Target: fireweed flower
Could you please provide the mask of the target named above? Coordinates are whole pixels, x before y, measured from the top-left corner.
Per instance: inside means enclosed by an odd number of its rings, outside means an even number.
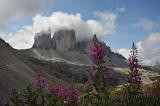
[[[36,79],[35,78],[34,82],[37,87],[43,89],[41,88],[45,88],[46,84],[46,80],[44,76],[44,74],[41,70],[41,72],[37,72]]]
[[[78,94],[76,90],[72,87],[59,85],[52,85],[54,86],[50,86],[49,91],[50,89],[50,93],[51,95],[56,97],[61,100],[65,103],[73,102],[73,100],[76,104],[78,101]]]
[[[130,56],[128,60],[130,65],[133,70],[133,68],[137,69],[139,67],[138,62],[137,56],[133,57]],[[136,54],[135,53],[135,55],[136,55]]]
[[[86,90],[92,90],[93,88],[93,84],[91,80],[89,80],[85,82],[84,87]]]
[[[134,43],[133,44],[133,45],[131,49],[128,61],[129,61],[130,70],[129,74],[128,81],[131,87],[136,89],[137,90],[141,89],[140,88],[141,80],[141,75],[139,71],[139,68],[137,56],[137,49]]]
[[[92,55],[94,64],[95,63],[99,62],[100,64],[105,62],[104,61],[103,59],[105,54],[104,51],[104,49],[100,46],[98,44],[96,48],[95,46],[92,50]]]
[[[83,98],[85,99],[83,100],[87,102],[88,105],[88,102],[91,102],[87,100],[90,99],[92,99],[97,98],[95,99],[100,100],[99,103],[100,104],[104,106],[107,104],[105,102],[104,104],[101,100],[105,98],[109,98],[110,90],[110,86],[109,86],[110,84],[108,79],[111,79],[112,77],[112,71],[107,69],[104,63],[106,62],[104,61],[105,55],[105,51],[102,46],[100,42],[97,39],[95,34],[93,38],[93,42],[94,48],[93,46],[92,51],[91,53],[93,65],[90,71],[89,70],[89,75],[90,75],[88,80],[89,81],[85,82],[84,87],[87,93],[86,94]]]
[[[95,76],[96,72],[96,67],[94,65],[89,71],[89,73],[91,76]]]
[[[141,79],[141,77],[137,75],[137,76],[132,77],[132,82],[139,82]]]
[[[112,68],[111,70],[110,68],[106,70],[105,75],[105,76],[107,80],[111,80],[112,78]]]
[[[98,73],[96,77],[101,79],[97,79],[100,81],[103,81],[100,83],[104,83],[104,80],[107,80],[105,81],[112,79],[112,69],[108,68],[106,70],[106,67],[104,65],[105,61],[104,60],[105,55],[105,51],[101,45],[97,40],[95,40],[93,49],[92,50],[92,55],[94,66],[93,64],[91,71],[90,69],[90,74],[91,76],[95,76],[96,73]]]

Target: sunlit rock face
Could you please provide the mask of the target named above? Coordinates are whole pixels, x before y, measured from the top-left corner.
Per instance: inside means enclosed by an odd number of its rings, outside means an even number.
[[[76,40],[75,31],[73,30],[60,30],[56,32],[55,32],[52,39],[52,42],[56,44],[56,50],[61,51],[73,50],[75,47]]]

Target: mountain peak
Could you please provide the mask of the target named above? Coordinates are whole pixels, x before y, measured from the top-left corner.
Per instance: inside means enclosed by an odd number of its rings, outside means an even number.
[[[33,47],[33,48],[44,49],[51,49],[53,45],[52,46],[51,36],[51,32],[46,32],[42,31],[40,32],[35,34],[34,42]]]
[[[56,50],[61,51],[71,50],[75,48],[76,38],[75,33],[76,32],[72,29],[68,30],[60,30],[54,33],[54,34],[52,38],[52,43],[53,41],[56,45]]]
[[[98,40],[97,36],[95,34],[92,39],[87,39],[80,41],[76,41],[76,38],[75,31],[72,29],[67,30],[63,29],[64,30],[59,30],[55,32],[52,38],[51,37],[51,32],[47,32],[41,31],[40,33],[36,33],[35,36],[33,47],[34,48],[39,49],[46,50],[50,49],[58,51],[71,51],[69,50],[75,51],[84,52],[82,53],[90,54],[91,49],[96,45],[98,44],[102,44],[100,45],[105,49],[105,53],[108,55],[112,54],[111,53],[111,51],[110,47],[106,46],[107,45],[103,42]]]
[[[72,30],[60,30],[55,32],[52,38],[51,37],[51,32],[46,32],[42,31],[40,32],[35,34],[34,42],[33,47],[33,48],[46,50],[51,49],[55,50],[53,49],[55,49],[59,51],[64,51],[74,49],[76,40],[75,33],[75,31],[71,29]]]
[[[95,34],[92,39],[93,45],[95,46],[99,44],[100,43],[97,38],[96,34]]]

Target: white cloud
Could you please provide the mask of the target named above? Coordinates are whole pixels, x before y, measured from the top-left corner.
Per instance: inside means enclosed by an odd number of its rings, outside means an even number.
[[[142,28],[143,30],[148,31],[152,30],[156,25],[153,21],[146,19],[141,19],[136,23],[132,25],[135,27]]]
[[[0,0],[0,29],[4,28],[10,21],[14,19],[18,19],[22,17],[36,13],[42,8],[43,0]]]
[[[33,24],[29,26],[25,26],[21,29],[15,33],[11,33],[6,35],[6,37],[3,37],[11,46],[17,49],[24,49],[29,48],[32,46],[33,42],[34,34],[41,31],[42,30],[46,30],[50,29],[52,33],[60,29],[74,29],[76,32],[76,36],[78,40],[80,40],[92,37],[94,33],[95,35],[96,33],[99,38],[104,38],[102,37],[107,36],[113,34],[116,26],[117,13],[107,12],[101,13],[103,12],[97,12],[96,15],[98,18],[98,20],[88,20],[86,21],[82,20],[82,18],[81,14],[78,13],[74,14],[70,14],[62,12],[54,12],[52,15],[48,16],[37,15],[34,17],[33,18]]]
[[[140,47],[140,51],[141,63],[143,64],[152,65],[152,64],[154,65],[158,63],[160,63],[160,33],[158,32],[156,33],[152,33],[141,42]]]
[[[121,54],[127,59],[129,58],[130,49],[122,48],[117,51],[117,52]]]
[[[19,48],[24,49],[22,48],[27,48],[31,47],[31,46],[33,43],[34,39],[33,38],[33,34],[31,26],[27,26],[23,27],[20,31],[19,29],[16,33],[12,34],[14,33],[8,33],[10,34],[6,35],[3,34],[2,38],[6,40],[4,41],[6,41],[13,47],[19,49]]]
[[[99,18],[100,23],[103,28],[103,31],[102,29],[101,35],[106,35],[107,34],[111,35],[115,30],[116,26],[116,22],[118,15],[116,13],[105,11],[107,12],[95,12],[94,14],[98,16]],[[91,25],[92,27],[92,24]]]
[[[139,52],[138,56],[141,64],[149,65],[153,65],[160,64],[160,32],[156,32],[158,33],[152,33],[147,36],[144,40],[136,43],[136,45],[138,49],[138,54]],[[117,51],[123,55],[123,56],[128,57],[127,54],[129,55],[129,51],[131,50],[127,49],[123,48],[124,49],[120,49]]]

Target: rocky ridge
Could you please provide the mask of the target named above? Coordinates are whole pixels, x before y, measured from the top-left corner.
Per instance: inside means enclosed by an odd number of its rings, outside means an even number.
[[[105,54],[106,54],[105,58],[108,64],[111,59],[115,64],[115,66],[123,67],[127,67],[128,65],[125,58],[122,55],[112,52],[109,46],[106,45],[103,41],[99,41],[96,35],[91,39],[87,39],[80,41],[79,42],[76,38],[75,32],[73,29],[67,30],[63,30],[65,29],[55,32],[52,37],[51,32],[42,32],[35,34],[35,41],[32,48],[30,49],[28,55],[33,54],[32,56],[40,59],[49,60],[56,61],[54,60],[67,61],[72,63],[85,64],[90,64],[92,63],[91,58],[91,50],[93,47],[93,41],[96,40],[100,43],[105,50]]]
[[[60,51],[71,51],[69,50],[75,51],[79,51],[83,52],[82,51],[88,54],[89,54],[91,49],[93,46],[93,40],[94,39],[98,39],[97,38],[95,35],[92,39],[88,39],[81,41],[76,41],[76,38],[75,31],[71,29],[72,30],[60,30],[54,33],[53,37],[51,39],[51,35],[52,36],[50,32],[46,32],[42,31],[38,33],[35,34],[34,42],[33,47],[33,48],[40,49],[48,50],[49,49]],[[105,46],[107,45],[103,42],[100,42],[103,47],[107,53],[108,54],[110,54],[112,52],[110,48],[111,47]]]

